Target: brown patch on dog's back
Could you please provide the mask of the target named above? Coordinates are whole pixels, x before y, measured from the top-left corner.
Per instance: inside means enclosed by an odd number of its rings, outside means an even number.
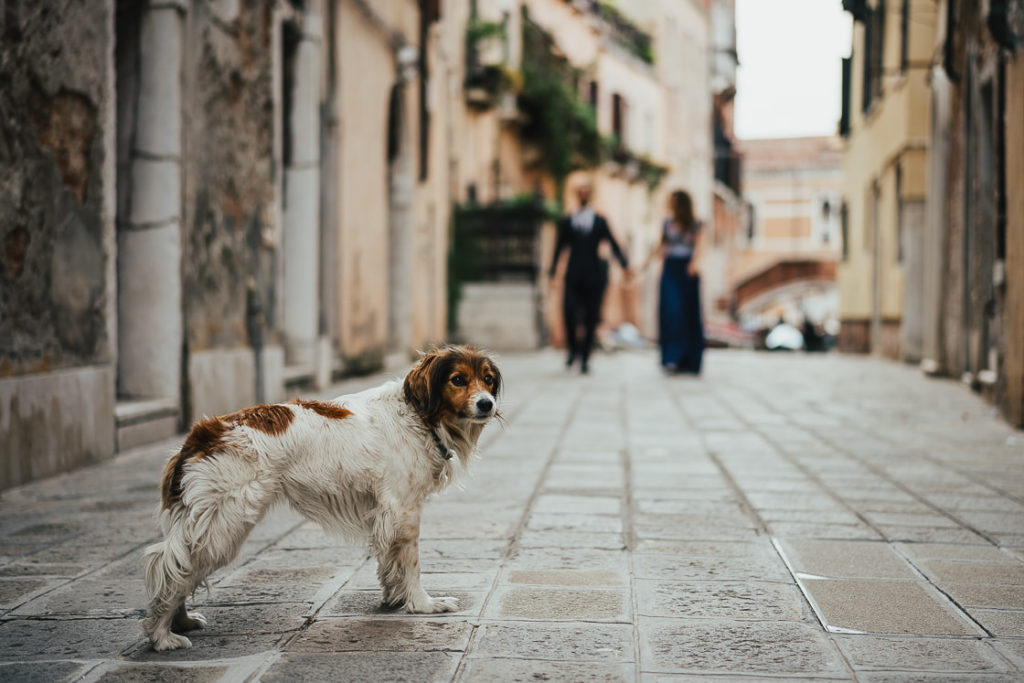
[[[350,410],[332,403],[327,402],[310,400],[310,401],[295,399],[292,403],[306,409],[310,410],[327,419],[343,419],[353,414]]]
[[[285,432],[295,417],[294,410],[284,405],[260,405],[245,409],[222,418],[235,424],[247,426],[271,435],[279,435]]]
[[[168,509],[181,500],[181,485],[185,465],[213,455],[222,447],[224,435],[234,426],[243,425],[270,435],[279,435],[285,432],[294,419],[294,412],[292,408],[282,405],[259,405],[224,416],[208,418],[196,422],[193,426],[180,450],[169,459],[163,471],[161,486],[161,496],[163,509]]]
[[[181,499],[181,481],[184,473],[183,468],[187,462],[200,459],[213,453],[221,446],[224,433],[231,427],[220,418],[214,417],[202,420],[194,424],[181,449],[170,458],[165,466],[162,477],[161,493],[163,509],[168,509]]]

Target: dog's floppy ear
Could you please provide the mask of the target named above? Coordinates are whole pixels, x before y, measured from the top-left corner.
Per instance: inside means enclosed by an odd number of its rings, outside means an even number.
[[[444,350],[436,349],[425,354],[409,372],[406,377],[403,386],[405,399],[416,409],[419,414],[430,422],[435,422],[443,396],[443,388],[447,372]]]

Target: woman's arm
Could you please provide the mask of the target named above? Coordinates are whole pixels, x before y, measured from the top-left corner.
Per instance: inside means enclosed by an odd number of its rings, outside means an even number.
[[[703,235],[703,224],[698,223],[695,231],[693,252],[688,266],[687,271],[690,276],[699,276],[702,267],[704,238]]]
[[[654,259],[663,260],[665,255],[665,241],[663,236],[662,240],[654,245],[650,251],[639,269],[641,272],[646,270]]]

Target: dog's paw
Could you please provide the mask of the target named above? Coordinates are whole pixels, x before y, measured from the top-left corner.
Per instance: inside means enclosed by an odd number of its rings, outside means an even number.
[[[169,632],[165,635],[153,639],[152,643],[154,651],[163,651],[184,648],[192,648],[192,643],[187,637]]]
[[[406,604],[406,609],[409,613],[420,614],[431,614],[455,611],[458,609],[458,598],[447,596],[435,598],[426,597],[426,599],[412,603]]]
[[[207,623],[206,617],[197,612],[186,612],[184,616],[176,615],[172,623],[172,630],[178,632],[186,632],[201,629],[205,627]]]

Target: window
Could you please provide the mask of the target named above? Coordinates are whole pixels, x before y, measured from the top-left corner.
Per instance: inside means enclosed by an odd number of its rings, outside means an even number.
[[[871,185],[866,189],[865,194],[864,209],[862,225],[863,233],[863,250],[869,252],[874,252],[875,240],[875,236],[878,226],[878,208],[880,200],[881,186],[877,181],[872,181]]]
[[[595,111],[597,111],[599,96],[599,85],[596,79],[589,82],[588,100],[591,108]]]
[[[756,211],[754,203],[748,203],[747,229],[746,232],[747,244],[752,244],[756,234]]]
[[[910,4],[909,0],[902,0],[901,15],[901,40],[900,69],[901,73],[905,73],[909,65],[909,34],[910,12]]]
[[[852,56],[842,58],[842,86],[841,115],[839,125],[839,136],[848,137],[850,133],[851,88],[851,68]]]
[[[823,244],[828,245],[831,239],[832,226],[835,216],[832,204],[829,198],[826,197],[821,200],[821,213],[822,225],[820,233],[820,239]]]
[[[904,259],[904,211],[903,188],[903,177],[902,164],[897,163],[895,169],[895,184],[896,210],[897,214],[896,218],[897,232],[896,259],[897,263],[902,263]]]
[[[875,8],[866,11],[864,38],[863,60],[864,72],[862,98],[862,111],[868,111],[877,97],[881,97],[883,89],[882,87],[886,13],[885,0],[880,0]]]
[[[841,257],[844,262],[848,261],[849,253],[849,214],[847,202],[844,199],[841,204],[840,209],[841,252]]]
[[[626,124],[627,106],[624,98],[618,93],[612,94],[612,133],[621,147],[626,147],[627,143],[626,129]]]

